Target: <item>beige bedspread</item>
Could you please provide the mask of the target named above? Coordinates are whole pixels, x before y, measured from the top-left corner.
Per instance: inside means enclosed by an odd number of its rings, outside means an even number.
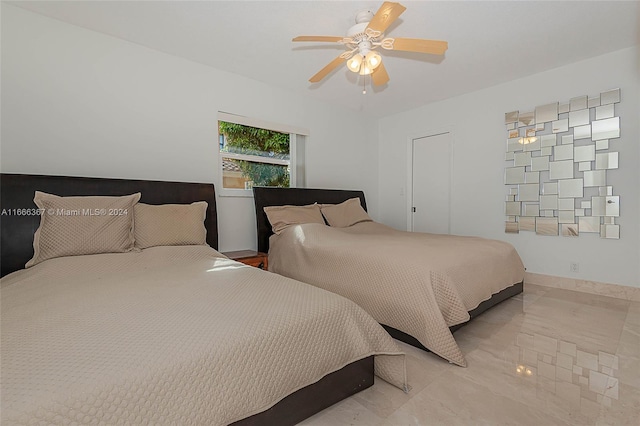
[[[464,366],[466,362],[448,327],[467,321],[470,311],[499,291],[523,280],[524,274],[523,263],[514,248],[508,243],[483,238],[403,232],[375,222],[363,222],[347,228],[334,228],[319,224],[298,225],[288,228],[279,235],[270,236],[269,267],[270,271],[303,281],[342,295],[356,302],[366,310],[379,322],[410,334],[430,350],[453,363]]]
[[[1,424],[67,424],[71,423],[134,424],[190,424],[223,425],[265,410],[289,394],[354,361],[376,354],[376,374],[397,386],[405,387],[404,358],[395,343],[373,319],[350,300],[320,289],[226,259],[205,245],[180,247],[154,247],[138,253],[104,254],[51,259],[27,270],[17,272],[1,279]]]

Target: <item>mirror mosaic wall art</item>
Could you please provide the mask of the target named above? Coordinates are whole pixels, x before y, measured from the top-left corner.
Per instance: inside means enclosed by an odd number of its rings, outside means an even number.
[[[581,96],[564,103],[555,102],[535,107],[535,111],[525,112],[514,111],[504,114],[507,136],[504,182],[507,187],[505,210],[506,217],[505,232],[510,233],[529,231],[541,235],[559,235],[573,237],[588,233],[599,233],[602,238],[618,239],[621,233],[616,220],[620,213],[620,198],[606,182],[609,171],[618,168],[619,156],[616,147],[620,137],[620,119],[615,114],[615,104],[620,102],[620,89],[613,89],[601,93],[596,97]]]

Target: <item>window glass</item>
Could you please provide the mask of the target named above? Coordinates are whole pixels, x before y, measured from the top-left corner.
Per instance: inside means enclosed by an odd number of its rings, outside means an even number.
[[[223,189],[250,189],[254,186],[266,186],[287,187],[291,186],[291,134],[224,121],[219,121],[219,148],[222,166]]]

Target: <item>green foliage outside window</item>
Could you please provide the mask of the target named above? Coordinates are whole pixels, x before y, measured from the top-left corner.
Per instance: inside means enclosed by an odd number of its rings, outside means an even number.
[[[273,154],[279,157],[289,154],[289,134],[232,123],[219,121],[219,132],[225,137],[227,147],[236,148],[240,151],[258,151]],[[290,187],[290,181],[288,166],[273,164],[247,161],[234,159],[234,161],[242,171],[243,175],[250,179],[256,186],[267,186]]]

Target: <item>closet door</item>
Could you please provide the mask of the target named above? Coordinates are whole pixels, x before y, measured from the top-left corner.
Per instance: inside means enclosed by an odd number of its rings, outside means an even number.
[[[421,232],[445,234],[450,234],[450,213],[452,154],[452,137],[449,132],[412,139],[412,183],[411,230],[415,232]]]

